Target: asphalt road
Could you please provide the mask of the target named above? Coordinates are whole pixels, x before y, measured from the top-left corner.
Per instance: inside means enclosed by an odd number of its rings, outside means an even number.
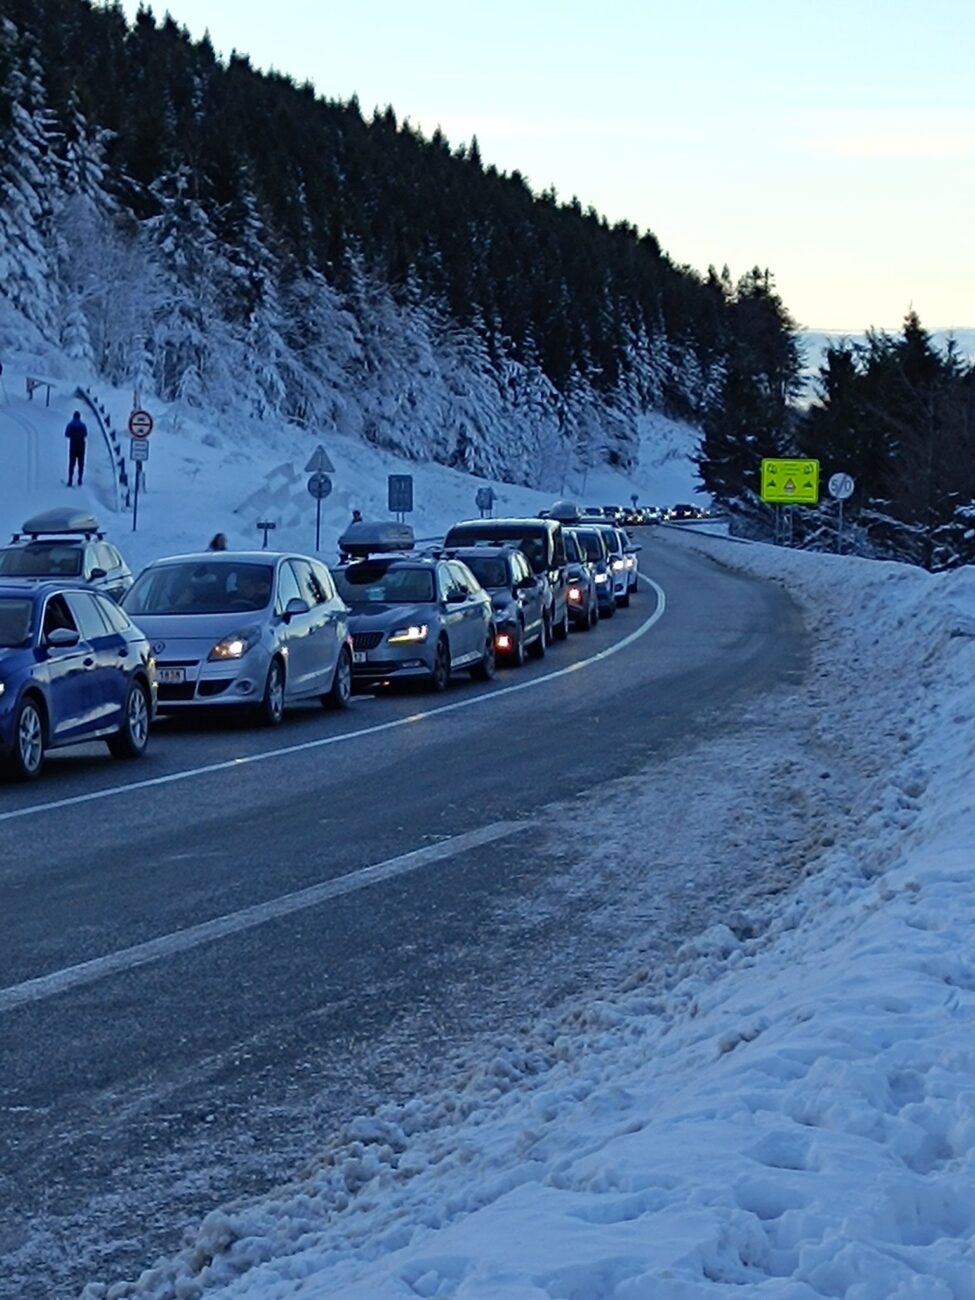
[[[272,732],[223,718],[163,721],[141,763],[121,764],[97,746],[52,757],[40,784],[0,789],[0,1296],[27,1300],[75,1297],[86,1280],[132,1278],[214,1206],[281,1181],[350,1117],[386,1099],[407,1097],[448,1077],[460,1056],[614,973],[604,931],[588,914],[616,891],[625,905],[626,875],[561,892],[574,849],[560,834],[562,808],[597,808],[607,785],[688,746],[700,745],[760,691],[788,690],[803,662],[804,635],[796,610],[780,589],[734,575],[658,536],[649,539],[640,560],[658,588],[643,587],[629,609],[551,649],[546,659],[482,685],[459,681],[441,698],[420,693],[358,698],[344,715],[303,708]]]

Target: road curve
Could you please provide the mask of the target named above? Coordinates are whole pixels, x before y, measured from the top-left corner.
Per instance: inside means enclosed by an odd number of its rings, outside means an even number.
[[[484,685],[456,684],[444,698],[416,693],[357,698],[344,715],[303,708],[272,733],[224,719],[163,721],[143,762],[122,765],[96,746],[54,757],[36,787],[0,787],[0,1054],[0,1200],[14,1209],[0,1222],[0,1292],[27,1300],[74,1295],[88,1277],[117,1281],[178,1246],[185,1226],[234,1193],[258,1191],[283,1177],[345,1118],[390,1097],[402,1098],[446,1075],[455,1056],[582,988],[609,959],[577,899],[561,898],[557,883],[572,846],[560,842],[558,805],[597,807],[605,785],[705,738],[760,691],[786,687],[803,661],[804,640],[796,609],[778,588],[739,577],[656,536],[644,548],[641,567],[654,580],[617,617],[552,648],[547,659]]]

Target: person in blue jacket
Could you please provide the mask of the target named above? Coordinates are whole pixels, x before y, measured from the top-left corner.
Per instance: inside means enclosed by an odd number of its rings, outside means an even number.
[[[81,419],[80,412],[76,410],[67,425],[65,431],[65,436],[69,441],[68,482],[68,487],[73,486],[74,473],[77,468],[79,487],[83,482],[87,428]]]

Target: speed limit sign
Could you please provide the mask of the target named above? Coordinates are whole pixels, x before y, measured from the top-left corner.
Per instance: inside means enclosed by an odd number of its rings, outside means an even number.
[[[136,409],[131,412],[128,421],[128,427],[131,437],[138,439],[147,439],[153,431],[154,421],[150,413],[142,409]]]

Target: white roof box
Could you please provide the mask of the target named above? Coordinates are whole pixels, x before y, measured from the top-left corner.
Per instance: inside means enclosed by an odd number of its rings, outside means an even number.
[[[362,521],[350,525],[339,539],[339,548],[343,555],[362,558],[372,554],[385,554],[413,549],[415,542],[413,529],[408,525],[393,521]]]
[[[70,507],[57,507],[30,517],[22,526],[22,532],[27,535],[52,534],[79,534],[91,536],[99,532],[99,525],[96,518],[89,512]]]
[[[580,508],[576,503],[568,500],[557,500],[549,510],[549,517],[566,524],[577,523],[581,516]]]

